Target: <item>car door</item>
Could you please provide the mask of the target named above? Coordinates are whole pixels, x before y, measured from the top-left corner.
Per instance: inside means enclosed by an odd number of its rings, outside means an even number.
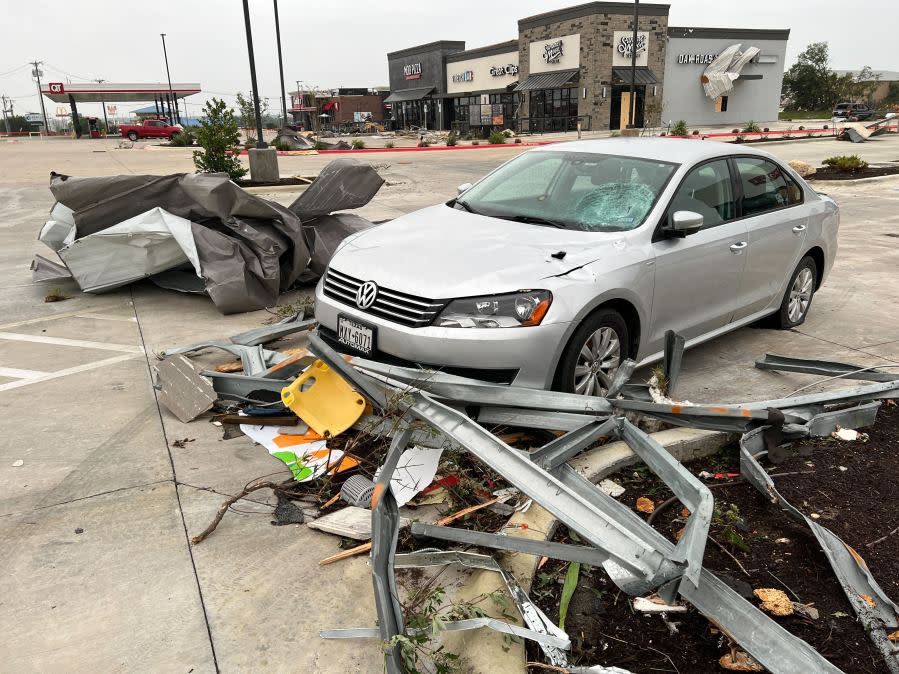
[[[807,208],[803,205],[802,188],[775,162],[762,157],[738,156],[731,159],[734,173],[737,177],[737,212],[746,224],[748,244],[739,305],[734,316],[736,320],[752,315],[780,302],[787,281],[804,250],[808,221]]]
[[[692,211],[703,215],[703,226],[699,231],[681,238],[666,237],[660,231],[654,238],[655,287],[653,297],[650,353],[659,348],[665,331],[671,328],[688,339],[694,338],[726,325],[735,311],[746,257],[747,238],[745,222],[736,218],[733,180],[728,159],[720,158],[697,165],[685,176],[671,200],[665,216],[666,223],[676,211]]]
[[[148,136],[153,137],[162,137],[162,129],[163,123],[158,121],[149,121],[150,128],[148,131]]]

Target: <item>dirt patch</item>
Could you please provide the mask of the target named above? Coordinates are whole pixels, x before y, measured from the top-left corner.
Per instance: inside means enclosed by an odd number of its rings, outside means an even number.
[[[854,674],[881,674],[888,670],[855,616],[814,536],[763,498],[753,487],[739,479],[739,451],[733,447],[689,467],[697,474],[704,470],[714,476],[705,480],[712,488],[716,506],[703,565],[756,605],[760,605],[752,590],[771,587],[785,591],[791,600],[815,607],[818,619],[794,615],[772,618],[788,630],[806,641],[838,667]],[[817,513],[823,523],[861,553],[888,596],[899,597],[899,558],[895,553],[899,537],[899,520],[891,494],[893,479],[899,469],[899,410],[885,403],[866,443],[816,439],[793,446],[790,458],[770,471],[779,491],[805,514]],[[565,626],[573,642],[571,662],[584,665],[618,666],[636,672],[669,671],[682,674],[724,671],[717,662],[728,650],[727,639],[690,606],[687,613],[648,615],[633,611],[631,598],[617,588],[601,568],[582,567],[581,580],[571,602]],[[673,541],[686,522],[687,514],[679,502],[661,507],[673,494],[644,466],[624,470],[611,477],[627,489],[619,500],[635,510],[638,497],[651,499],[656,509],[652,525]],[[531,595],[554,620],[559,618],[559,600],[567,563],[550,559],[537,573]],[[576,543],[576,538],[562,526],[554,540]],[[541,660],[538,650],[528,650],[532,660]]]
[[[864,178],[877,177],[893,175],[899,175],[899,165],[893,166],[870,166],[866,168],[852,171],[844,171],[831,167],[825,167],[817,168],[815,173],[807,178],[809,180],[820,180],[824,181],[841,180],[854,180]]]

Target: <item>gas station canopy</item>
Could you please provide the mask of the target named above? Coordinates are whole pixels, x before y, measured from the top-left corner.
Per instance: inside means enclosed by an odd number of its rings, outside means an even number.
[[[76,103],[141,102],[173,95],[177,99],[199,93],[201,88],[199,83],[172,83],[171,90],[167,83],[72,83],[51,82],[41,85],[41,93],[55,103],[69,103],[72,97]]]

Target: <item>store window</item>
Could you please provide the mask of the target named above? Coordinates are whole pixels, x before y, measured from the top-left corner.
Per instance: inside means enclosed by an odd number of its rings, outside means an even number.
[[[561,88],[559,89],[536,90],[531,92],[529,111],[530,119],[535,131],[565,131],[575,129],[577,124],[578,107],[577,88]]]
[[[742,204],[742,215],[750,216],[801,203],[803,194],[797,184],[786,176],[780,167],[770,161],[753,157],[737,157],[736,162],[743,193]]]

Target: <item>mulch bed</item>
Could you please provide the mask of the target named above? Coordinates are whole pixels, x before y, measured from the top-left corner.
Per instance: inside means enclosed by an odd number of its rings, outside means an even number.
[[[820,180],[824,181],[841,180],[854,180],[862,178],[879,177],[893,175],[899,175],[899,165],[893,166],[869,166],[868,168],[851,171],[844,171],[831,167],[825,167],[817,168],[816,172],[807,178],[810,180]]]
[[[774,619],[849,674],[887,673],[880,653],[873,646],[851,608],[814,536],[763,498],[751,485],[726,474],[739,472],[738,450],[733,446],[712,457],[689,465],[696,475],[702,470],[726,475],[712,480],[716,509],[710,534],[730,554],[711,541],[707,546],[703,565],[757,605],[752,589],[773,588],[784,590],[792,600],[813,605],[820,612],[817,621],[795,615]],[[899,464],[899,410],[886,402],[869,434],[870,441],[849,443],[828,439],[816,439],[794,444],[790,458],[770,471],[780,492],[796,507],[807,514],[819,513],[821,522],[862,554],[887,596],[899,598],[899,531],[893,491]],[[670,614],[666,618],[633,612],[631,600],[610,581],[602,569],[582,567],[580,583],[572,598],[565,627],[573,642],[571,662],[583,665],[617,666],[636,672],[670,671],[681,674],[725,671],[717,662],[728,650],[728,641],[691,607],[687,614]],[[638,497],[649,497],[657,507],[673,494],[642,465],[622,471],[611,477],[627,489],[619,500],[634,509]],[[550,559],[538,572],[530,595],[552,619],[558,619],[560,594],[567,563]],[[671,539],[685,524],[681,504],[677,502],[657,514],[652,525]],[[554,540],[572,542],[575,538],[562,526]],[[529,660],[543,661],[540,652],[533,644],[528,644]],[[730,555],[746,569],[745,573]]]

